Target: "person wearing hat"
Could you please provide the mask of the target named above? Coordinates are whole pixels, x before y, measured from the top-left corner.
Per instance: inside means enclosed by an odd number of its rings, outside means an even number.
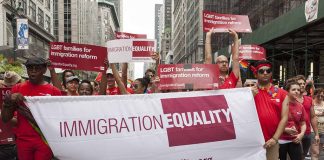
[[[66,79],[66,87],[67,95],[70,96],[76,96],[80,95],[78,93],[79,83],[80,81],[78,77],[76,76],[71,76],[67,78]]]
[[[4,159],[8,160],[12,160],[16,159],[17,155],[15,140],[15,137],[13,129],[17,122],[17,116],[13,117],[9,123],[4,123],[0,120],[0,160]],[[12,71],[8,71],[4,73],[4,79],[0,81],[0,88],[10,88],[17,83],[20,83],[21,79],[21,77],[15,72]],[[2,104],[0,104],[0,115],[2,108]]]
[[[18,121],[16,129],[16,142],[18,154],[18,159],[20,160],[41,159],[48,160],[52,158],[53,154],[50,148],[44,141],[42,136],[37,130],[37,124],[34,119],[29,109],[24,105],[23,101],[25,100],[24,96],[60,96],[61,94],[60,90],[45,81],[43,76],[47,69],[47,64],[45,60],[41,58],[37,57],[33,57],[28,59],[24,65],[26,66],[29,79],[25,82],[14,85],[11,91],[12,94],[6,97],[3,104],[2,117],[2,121],[6,123],[12,119],[15,111],[17,111],[17,119]]]
[[[279,154],[279,149],[278,140],[285,128],[286,124],[288,120],[288,111],[289,113],[288,102],[289,102],[286,91],[280,88],[275,87],[271,82],[272,80],[272,63],[266,60],[262,60],[256,62],[254,66],[250,66],[250,67],[258,81],[256,86],[252,87],[252,90],[254,97],[255,104],[261,127],[265,141],[264,147],[266,150],[266,154],[267,160],[278,160]]]
[[[22,78],[20,78],[22,77],[15,72],[13,71],[8,71],[4,73],[4,79],[2,80],[0,80],[0,88],[10,88],[14,85],[20,82]]]

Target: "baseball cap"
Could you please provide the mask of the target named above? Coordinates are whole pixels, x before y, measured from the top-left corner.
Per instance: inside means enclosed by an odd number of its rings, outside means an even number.
[[[74,80],[78,82],[79,84],[80,79],[76,76],[71,76],[67,78],[66,79],[66,83],[67,83]]]
[[[45,59],[38,57],[30,57],[32,58],[28,58],[26,62],[24,64],[25,66],[36,65],[46,65],[47,63]]]

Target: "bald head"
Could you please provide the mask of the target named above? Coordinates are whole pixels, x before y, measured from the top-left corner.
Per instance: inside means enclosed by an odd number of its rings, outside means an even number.
[[[215,59],[215,63],[221,62],[224,61],[228,61],[227,57],[223,55],[219,55],[221,56],[217,56]]]

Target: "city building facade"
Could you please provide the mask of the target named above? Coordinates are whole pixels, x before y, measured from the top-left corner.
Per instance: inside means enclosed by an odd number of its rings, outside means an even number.
[[[0,52],[9,58],[17,59],[23,61],[27,58],[31,56],[38,56],[46,58],[48,57],[49,46],[49,42],[56,40],[53,34],[53,4],[51,0],[22,0],[18,1],[10,0],[1,1],[0,6]],[[28,19],[29,35],[28,34],[29,45],[29,49],[25,50],[19,50],[13,51],[14,45],[13,41],[14,37],[12,23],[17,18],[24,18]],[[18,7],[21,8],[21,12],[17,12]]]
[[[119,22],[116,10],[114,3],[109,2],[106,0],[99,0],[98,3],[98,40],[99,40],[98,44],[102,46],[106,46],[106,42],[109,40],[111,40],[115,39],[115,31],[119,31]]]
[[[123,28],[123,0],[105,0],[105,1],[113,3],[115,7],[115,9],[117,13],[118,18],[120,26],[120,29],[122,32]]]
[[[159,36],[159,43],[158,41],[159,48],[158,52],[160,53],[161,58],[161,62],[163,65],[166,61],[166,57],[168,52],[172,49],[171,46],[172,38],[171,40],[172,26],[172,0],[164,0],[163,5],[161,9],[160,23]]]
[[[154,29],[155,27],[154,32],[154,38],[156,39],[157,43],[157,49],[155,50],[159,51],[160,50],[159,41],[160,43],[160,38],[159,34],[160,36],[161,26],[161,22],[162,10],[162,6],[164,5],[160,4],[155,4],[155,20]]]
[[[98,34],[93,34],[98,32],[98,25],[97,27],[98,19],[98,2],[91,0],[55,0],[54,4],[54,8],[58,10],[54,12],[54,24],[55,29],[54,33],[57,38],[57,41],[64,42],[76,43],[87,44],[98,45]]]

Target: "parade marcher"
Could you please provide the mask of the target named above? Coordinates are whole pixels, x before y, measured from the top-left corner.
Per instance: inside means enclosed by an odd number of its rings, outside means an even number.
[[[144,78],[139,78],[134,81],[132,85],[132,89],[134,90],[134,94],[144,94],[148,93],[148,85],[150,81],[151,80],[146,77],[142,77]]]
[[[99,93],[99,87],[100,89],[99,84],[97,81],[93,80],[92,82],[91,80],[91,84],[93,89],[93,93],[94,95],[98,95]]]
[[[323,150],[324,144],[324,90],[321,88],[319,88],[314,91],[314,106],[315,114],[317,117],[317,121],[318,131],[320,139],[320,141],[319,143],[315,141],[312,142],[311,147],[310,154],[311,152],[311,159],[314,160],[319,160],[320,155],[322,150]]]
[[[317,120],[314,109],[313,102],[311,97],[305,95],[306,90],[305,89],[306,79],[303,75],[299,75],[295,77],[295,79],[300,86],[300,93],[297,99],[297,101],[301,103],[303,106],[306,112],[306,120],[305,118],[306,126],[306,131],[302,141],[303,160],[307,156],[311,143],[311,127],[313,128],[315,135],[315,142],[319,143],[319,137],[317,124]]]
[[[4,73],[4,79],[2,80],[0,80],[0,88],[10,88],[14,85],[21,82],[22,80],[21,76],[16,73],[17,72],[12,71],[8,71]]]
[[[256,84],[257,82],[250,79],[246,79],[245,84],[244,82],[244,87],[252,87],[256,86]]]
[[[79,85],[78,92],[80,96],[84,96],[86,95],[88,96],[93,95],[93,86],[92,86],[90,81],[88,80],[82,80],[80,84]]]
[[[34,129],[37,125],[30,112],[28,108],[23,104],[24,96],[60,96],[61,94],[60,90],[53,86],[47,83],[44,79],[43,75],[47,69],[47,64],[45,60],[41,58],[36,57],[32,57],[27,60],[25,64],[29,80],[23,83],[15,85],[12,89],[12,94],[6,98],[3,105],[2,116],[2,120],[6,122],[10,121],[13,117],[15,111],[18,111],[17,117],[18,121],[16,130],[15,132],[17,137],[16,142],[19,160],[49,160],[54,156],[50,148],[44,141],[40,133]]]
[[[215,63],[218,65],[220,73],[219,80],[219,87],[217,88],[224,89],[231,88],[235,88],[239,80],[240,73],[239,60],[239,56],[238,49],[239,45],[238,36],[236,32],[230,29],[229,28],[229,33],[232,37],[234,41],[234,44],[231,51],[232,53],[232,71],[228,76],[229,68],[229,64],[227,56],[221,55],[215,58]],[[212,64],[212,55],[211,38],[214,32],[214,29],[212,29],[206,34],[205,51],[205,64]]]
[[[272,65],[269,61],[263,60],[256,62],[255,66],[251,66],[251,69],[256,77],[258,81],[258,85],[252,88],[253,93],[256,107],[261,127],[265,141],[264,147],[266,151],[267,160],[278,160],[279,154],[279,149],[278,140],[283,132],[287,122],[288,118],[288,98],[286,98],[287,92],[284,90],[273,86],[271,82],[272,76]]]
[[[67,78],[66,79],[66,87],[67,95],[70,96],[76,96],[80,95],[78,93],[79,83],[80,81],[78,77],[76,76],[71,76]]]
[[[14,128],[17,124],[17,121],[16,112],[15,115],[11,120],[11,121],[7,123],[3,123],[1,119],[0,122],[0,160],[15,160],[17,156],[16,146],[15,141]],[[10,88],[16,84],[21,82],[21,76],[19,76],[16,72],[12,71],[8,71],[4,73],[4,79],[0,81],[0,88]],[[0,103],[0,119],[1,117],[2,103],[1,105]]]
[[[280,147],[279,150],[279,156],[280,160],[287,160],[287,152],[291,160],[301,160],[302,158],[302,149],[300,143],[301,143],[306,130],[306,122],[305,124],[306,116],[306,112],[302,104],[297,101],[297,99],[300,94],[300,88],[299,84],[295,81],[288,83],[285,87],[285,88],[288,92],[289,104],[289,108],[288,121],[284,131],[279,140]]]

